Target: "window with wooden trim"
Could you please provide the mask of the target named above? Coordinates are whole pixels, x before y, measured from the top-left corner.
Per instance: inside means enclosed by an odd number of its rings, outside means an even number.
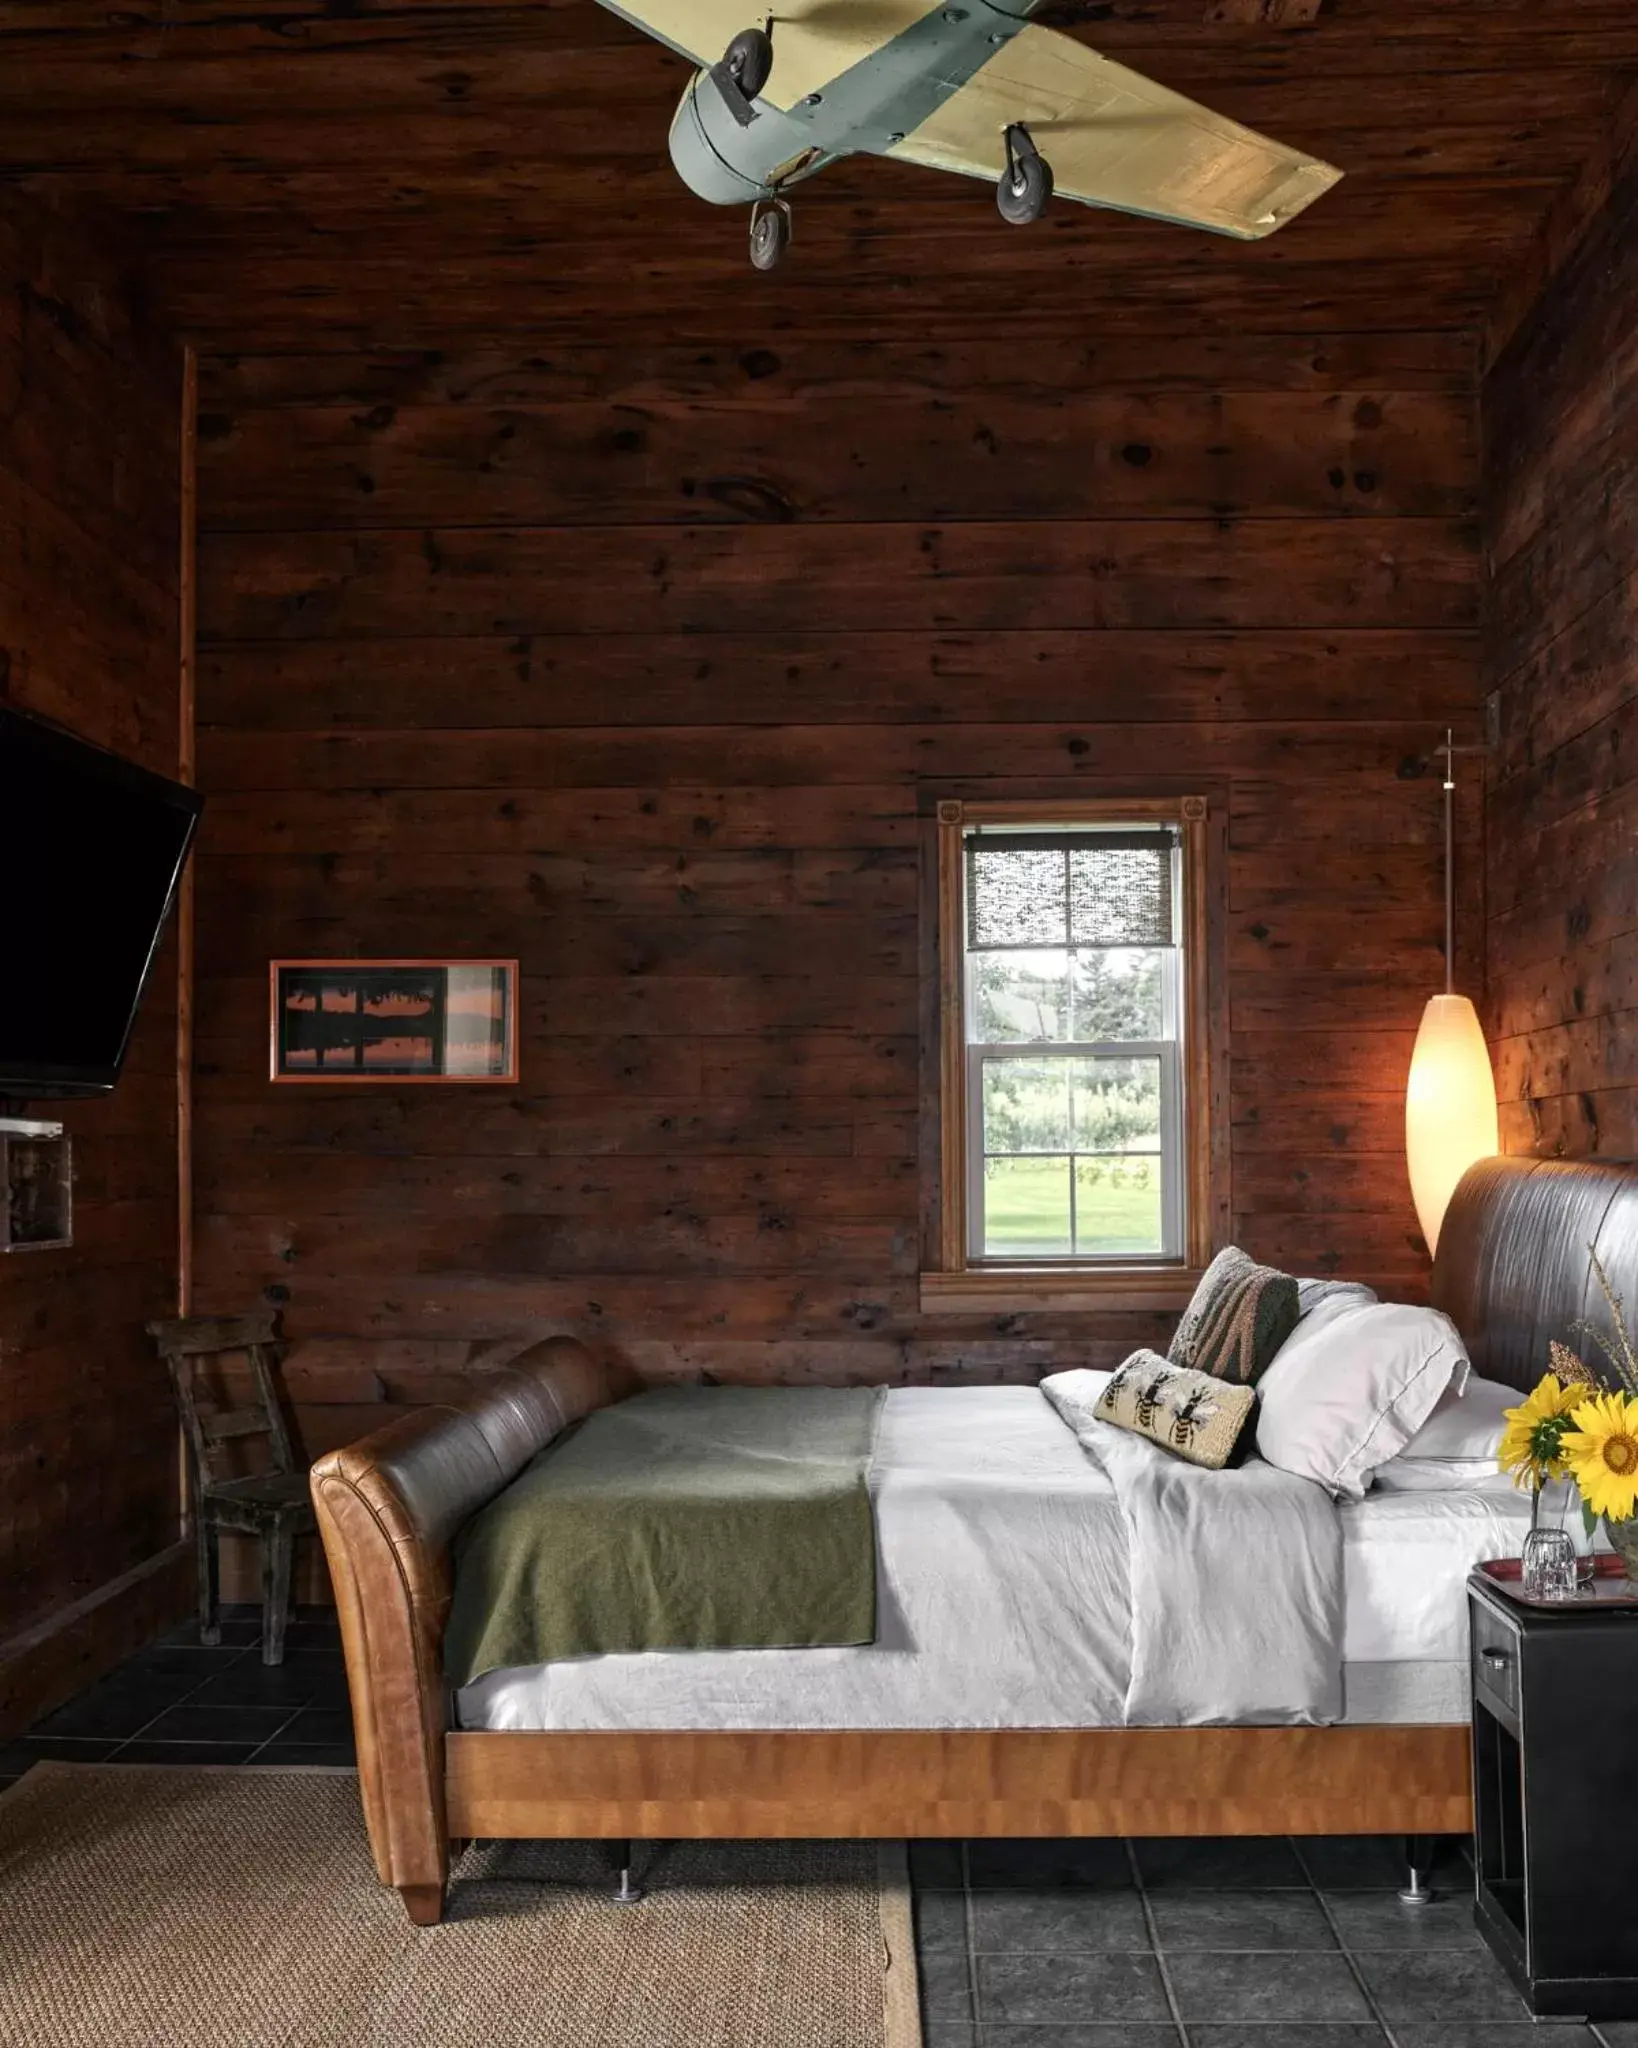
[[[972,1281],[972,1292],[1014,1287],[1025,1277],[1098,1289],[1145,1280],[1177,1283],[1209,1259],[1212,1236],[1211,1064],[1207,1012],[1207,801],[1199,796],[1047,805],[940,803],[937,822],[940,1088],[939,1271],[923,1281]]]

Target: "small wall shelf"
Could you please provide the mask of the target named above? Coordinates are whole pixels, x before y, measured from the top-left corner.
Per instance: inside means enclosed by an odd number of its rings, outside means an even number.
[[[67,1247],[72,1244],[72,1183],[71,1142],[60,1123],[0,1117],[0,1254]]]

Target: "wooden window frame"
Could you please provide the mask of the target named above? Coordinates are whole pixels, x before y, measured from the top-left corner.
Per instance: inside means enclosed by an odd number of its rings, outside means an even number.
[[[1223,957],[1226,851],[1224,805],[1205,794],[1100,794],[1096,796],[935,800],[931,815],[927,907],[931,931],[933,999],[924,1005],[924,1119],[924,1244],[920,1297],[924,1312],[977,1309],[997,1313],[1083,1309],[1167,1310],[1184,1305],[1228,1227],[1226,1051]],[[1117,822],[1174,825],[1183,848],[1182,936],[1185,1213],[1182,1257],[1110,1262],[975,1260],[969,1250],[968,1064],[965,1025],[964,836],[972,825],[1075,826]]]

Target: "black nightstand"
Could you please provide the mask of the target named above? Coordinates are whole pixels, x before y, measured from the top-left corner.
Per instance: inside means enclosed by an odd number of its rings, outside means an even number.
[[[1638,1738],[1638,1607],[1588,1602],[1556,1608],[1529,1606],[1477,1571],[1469,1578],[1475,1814],[1476,1918],[1490,1945],[1536,2013],[1609,2019],[1638,2015]]]

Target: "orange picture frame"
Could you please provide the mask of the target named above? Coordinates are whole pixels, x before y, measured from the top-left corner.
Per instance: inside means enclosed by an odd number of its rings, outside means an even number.
[[[514,958],[273,959],[269,969],[269,1080],[280,1085],[503,1086],[518,1082],[518,961]]]

